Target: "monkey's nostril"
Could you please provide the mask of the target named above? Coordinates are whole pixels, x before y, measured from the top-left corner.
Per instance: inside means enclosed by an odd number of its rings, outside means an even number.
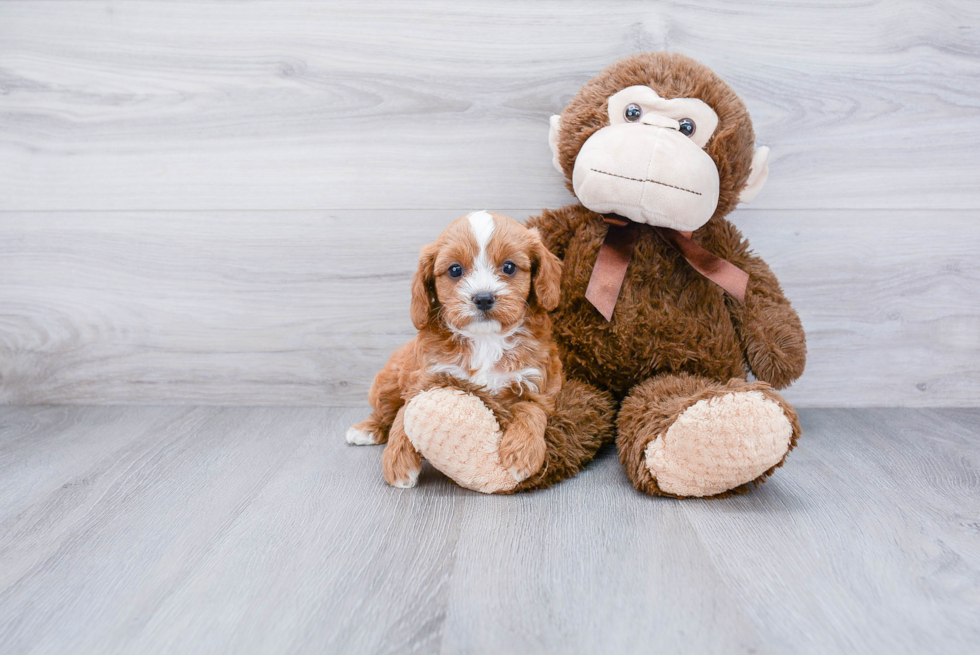
[[[488,292],[481,292],[473,296],[473,302],[480,311],[485,312],[491,309],[495,302],[495,298],[493,294]]]

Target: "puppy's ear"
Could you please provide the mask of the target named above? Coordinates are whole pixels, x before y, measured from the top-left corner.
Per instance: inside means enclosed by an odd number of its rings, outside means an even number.
[[[532,283],[535,297],[538,304],[546,311],[552,311],[558,306],[560,298],[560,288],[562,261],[545,247],[536,228],[530,230],[533,241],[532,252]]]
[[[433,266],[437,250],[434,243],[423,248],[420,253],[419,265],[412,281],[412,297],[410,311],[412,321],[416,329],[420,330],[428,325],[431,311],[438,303],[435,287]]]

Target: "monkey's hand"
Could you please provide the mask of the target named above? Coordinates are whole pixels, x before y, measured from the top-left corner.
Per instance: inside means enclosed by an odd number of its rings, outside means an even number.
[[[746,267],[750,277],[744,305],[733,307],[733,316],[741,338],[747,362],[757,378],[768,383],[777,389],[786,387],[803,373],[806,361],[806,343],[804,330],[798,315],[784,295],[775,277],[764,263],[758,260],[756,265]]]

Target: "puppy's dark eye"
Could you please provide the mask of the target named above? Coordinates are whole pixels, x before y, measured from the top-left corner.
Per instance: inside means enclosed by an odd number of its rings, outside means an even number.
[[[688,118],[682,118],[679,122],[679,129],[680,133],[686,136],[690,137],[695,133],[696,129],[696,124],[692,119]]]
[[[503,273],[509,276],[515,275],[517,269],[516,265],[512,262],[508,261],[503,264],[502,269]]]
[[[463,272],[462,266],[458,264],[454,264],[449,267],[448,271],[448,275],[453,279],[457,279],[462,276]]]

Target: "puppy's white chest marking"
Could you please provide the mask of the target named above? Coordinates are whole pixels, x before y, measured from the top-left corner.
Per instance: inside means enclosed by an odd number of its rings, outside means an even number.
[[[468,360],[457,364],[436,364],[429,367],[432,373],[444,373],[483,387],[495,394],[515,384],[525,387],[535,393],[538,389],[537,383],[541,377],[541,371],[534,367],[510,368],[504,360],[504,355],[518,345],[519,328],[507,333],[487,333],[475,334],[461,331],[456,335],[463,339],[470,351]]]
[[[494,394],[498,393],[502,390],[515,385],[526,388],[533,393],[538,391],[538,381],[540,381],[541,373],[537,368],[527,367],[514,371],[499,371],[491,370],[486,376],[486,382],[481,382],[480,376],[471,376],[471,383],[480,384]]]

